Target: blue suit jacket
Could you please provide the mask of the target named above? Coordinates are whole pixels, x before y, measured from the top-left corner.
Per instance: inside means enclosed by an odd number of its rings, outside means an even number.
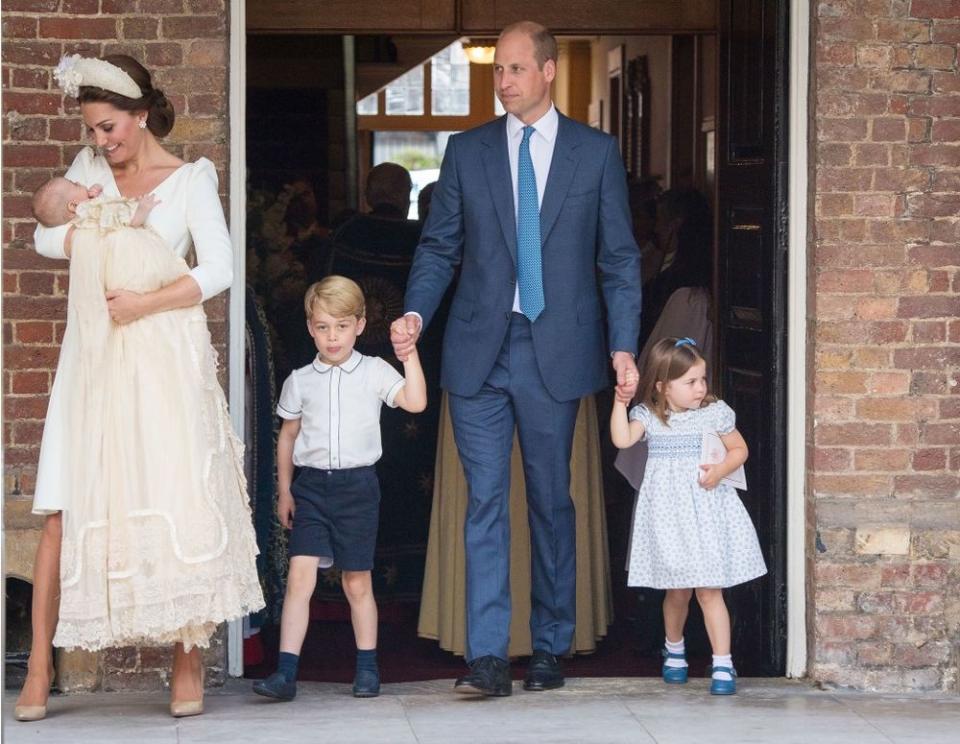
[[[637,352],[641,300],[640,261],[629,214],[624,167],[614,138],[560,115],[553,156],[541,207],[542,259],[545,309],[531,327],[539,371],[551,396],[560,401],[573,400],[607,385],[610,350]],[[449,138],[431,207],[408,279],[404,311],[417,311],[428,325],[459,265],[461,270],[444,337],[441,386],[462,397],[476,394],[492,369],[509,327],[516,285],[517,232],[504,117]],[[609,344],[605,338],[601,289],[605,301]]]

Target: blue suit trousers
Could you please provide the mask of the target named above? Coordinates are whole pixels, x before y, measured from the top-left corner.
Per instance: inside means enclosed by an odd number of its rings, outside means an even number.
[[[507,660],[511,609],[509,569],[510,565],[510,462],[515,427],[519,435],[526,486],[532,557],[531,635],[534,649],[562,656],[571,648],[575,622],[575,511],[570,495],[570,455],[579,400],[559,402],[550,396],[539,371],[531,334],[531,324],[524,316],[514,313],[493,369],[477,394],[470,396],[449,395],[450,409],[456,442],[468,485],[468,504],[465,524],[467,645],[466,661],[490,654]]]

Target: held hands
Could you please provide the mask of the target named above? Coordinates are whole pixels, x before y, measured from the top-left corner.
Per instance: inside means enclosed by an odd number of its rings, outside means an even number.
[[[280,522],[285,529],[292,529],[293,518],[295,511],[295,505],[293,497],[289,491],[285,493],[281,491],[278,496],[277,509],[277,514]]]
[[[615,389],[615,401],[628,405],[636,394],[639,382],[639,374],[633,357],[629,352],[618,351],[613,354],[612,364],[617,376],[617,383]]]
[[[414,350],[421,331],[421,320],[415,315],[409,314],[396,319],[390,325],[390,338],[395,354],[399,361],[406,362]]]

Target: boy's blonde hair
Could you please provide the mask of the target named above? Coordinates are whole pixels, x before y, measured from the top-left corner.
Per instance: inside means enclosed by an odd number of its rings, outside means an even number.
[[[310,286],[306,291],[304,303],[305,312],[308,319],[312,318],[317,308],[336,318],[343,318],[351,315],[359,319],[365,317],[365,299],[362,291],[358,284],[349,278],[337,275],[330,275]]]
[[[663,423],[667,424],[668,406],[665,395],[657,390],[657,383],[666,384],[683,376],[695,364],[705,360],[699,348],[685,339],[679,339],[675,337],[665,337],[656,343],[651,349],[642,372],[642,386],[639,392],[638,400],[649,408]],[[701,402],[701,407],[716,401],[716,397],[708,393]]]

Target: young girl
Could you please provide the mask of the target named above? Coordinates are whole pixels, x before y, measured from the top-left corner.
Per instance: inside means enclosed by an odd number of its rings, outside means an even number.
[[[713,650],[710,694],[727,695],[736,693],[735,673],[730,654],[730,621],[721,590],[767,573],[753,525],[734,488],[720,481],[745,462],[749,451],[743,438],[736,429],[734,410],[708,394],[705,360],[692,339],[664,338],[654,345],[644,367],[638,405],[627,412],[628,401],[617,388],[611,420],[611,437],[616,447],[625,448],[646,437],[650,451],[635,511],[629,560],[628,585],[667,589],[663,605],[666,636],[662,674],[666,683],[686,683],[687,677],[683,632],[691,597],[695,590]],[[728,451],[722,463],[700,465],[703,433],[716,431]]]

